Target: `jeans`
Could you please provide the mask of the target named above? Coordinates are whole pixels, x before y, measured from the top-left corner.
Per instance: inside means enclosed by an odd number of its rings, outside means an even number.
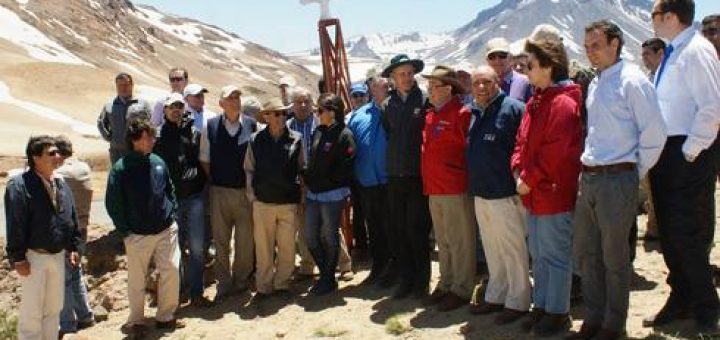
[[[184,256],[180,269],[181,273],[182,291],[189,291],[190,297],[194,297],[201,296],[203,292],[204,253],[206,236],[205,227],[205,217],[204,200],[202,194],[197,194],[184,199],[179,200],[178,216],[179,236],[180,247]],[[190,252],[186,255],[185,249]]]
[[[338,231],[342,211],[344,207],[345,201],[325,202],[321,202],[307,199],[305,211],[305,234],[307,245],[320,271],[321,279],[327,282],[335,282],[335,269],[337,265],[340,243]]]
[[[532,261],[532,269],[534,281],[533,296],[533,303],[536,308],[540,308],[549,313],[558,314],[566,314],[569,310],[572,273],[573,269],[572,256],[572,212],[566,212],[549,215],[538,215],[528,214],[528,239],[529,249]]]
[[[65,259],[65,278],[64,301],[62,309],[60,313],[60,330],[64,332],[77,332],[77,323],[81,321],[93,320],[93,313],[89,305],[87,288],[85,284],[82,280],[82,270],[80,265],[74,266],[70,265],[69,261]]]

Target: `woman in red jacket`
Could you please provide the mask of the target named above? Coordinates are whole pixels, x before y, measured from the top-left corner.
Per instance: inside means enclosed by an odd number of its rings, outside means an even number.
[[[528,211],[528,239],[534,279],[533,299],[534,307],[529,321],[524,325],[539,336],[550,336],[567,329],[570,325],[569,312],[572,269],[572,215],[578,187],[578,176],[581,169],[581,126],[579,114],[581,99],[581,88],[568,80],[568,60],[562,41],[554,39],[529,40],[524,48],[529,54],[529,79],[536,89],[528,104],[518,132],[516,146],[511,162],[517,183],[517,189]]]

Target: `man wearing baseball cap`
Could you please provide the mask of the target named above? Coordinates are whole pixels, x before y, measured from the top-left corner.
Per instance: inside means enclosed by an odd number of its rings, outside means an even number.
[[[502,38],[493,38],[487,42],[486,49],[486,60],[488,65],[492,67],[499,76],[501,81],[500,85],[503,92],[512,98],[525,102],[531,97],[531,88],[527,76],[513,70],[513,65],[511,61],[510,46],[506,39]]]
[[[205,103],[205,96],[209,91],[204,86],[194,83],[186,86],[182,93],[186,104],[185,108],[186,114],[192,115],[193,120],[193,124],[198,130],[202,130],[203,126],[206,124],[207,120],[217,115],[218,114],[206,108]]]
[[[211,222],[216,251],[215,269],[218,282],[216,299],[225,297],[235,292],[244,291],[249,287],[248,282],[253,269],[254,257],[251,205],[246,195],[246,179],[243,167],[246,152],[252,133],[257,130],[256,120],[241,113],[241,91],[237,86],[229,85],[222,88],[219,103],[224,113],[208,120],[201,135],[199,159],[203,168],[210,179]],[[234,231],[234,260],[230,271],[230,239]]]

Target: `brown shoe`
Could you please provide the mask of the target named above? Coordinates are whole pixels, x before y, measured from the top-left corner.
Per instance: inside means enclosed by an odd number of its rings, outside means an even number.
[[[525,311],[516,310],[508,308],[504,308],[502,312],[495,318],[494,323],[497,325],[503,325],[511,323],[525,316],[529,312]]]
[[[443,299],[448,293],[438,288],[436,288],[433,292],[424,299],[423,298],[422,305],[425,306],[430,306],[435,305],[441,302]]]
[[[588,340],[593,339],[599,333],[601,329],[600,325],[591,324],[587,322],[583,322],[580,331],[570,336],[566,337],[567,340]]]
[[[541,308],[533,308],[531,312],[529,313],[528,318],[528,319],[522,322],[521,325],[521,329],[526,332],[531,332],[533,327],[539,322],[545,314],[545,310]]]
[[[505,305],[499,304],[489,303],[484,301],[482,302],[470,305],[469,310],[470,314],[477,315],[488,314],[502,311]]]
[[[201,295],[200,296],[192,297],[190,300],[190,305],[194,307],[201,308],[208,308],[213,306],[214,302]]]
[[[463,306],[468,303],[468,299],[460,297],[460,296],[452,292],[448,292],[442,299],[439,303],[437,309],[438,311],[443,312],[454,310]]]

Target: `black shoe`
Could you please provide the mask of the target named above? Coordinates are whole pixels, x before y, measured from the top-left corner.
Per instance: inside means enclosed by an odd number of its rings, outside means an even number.
[[[423,300],[422,305],[425,306],[430,306],[435,305],[441,302],[443,298],[449,293],[438,288],[435,288],[435,290]]]
[[[95,325],[95,321],[92,316],[90,319],[79,321],[77,323],[77,330],[81,330],[86,329]]]
[[[480,315],[493,313],[502,311],[505,305],[499,304],[490,303],[483,301],[483,302],[470,304],[469,309],[470,314],[476,315]]]
[[[454,310],[459,308],[468,304],[468,299],[460,296],[452,292],[448,292],[450,293],[445,294],[441,301],[438,303],[437,310],[440,312],[446,312]]]
[[[379,277],[379,276],[375,270],[371,270],[370,274],[362,281],[361,281],[360,285],[367,286],[375,284],[378,281]]]
[[[403,299],[408,297],[413,293],[411,285],[406,283],[401,283],[396,289],[393,294],[392,297],[394,299]]]
[[[533,327],[539,322],[545,314],[545,313],[544,309],[538,308],[533,308],[531,312],[529,313],[528,318],[528,319],[522,322],[521,325],[521,329],[526,332],[531,332]]]
[[[558,335],[558,333],[566,331],[570,328],[571,324],[571,320],[568,314],[562,314],[546,313],[538,323],[534,326],[532,330],[534,335],[540,337],[548,337]]]
[[[588,322],[583,322],[580,331],[570,336],[566,337],[567,340],[589,340],[594,338],[602,330],[600,325],[589,324]]]
[[[414,299],[424,299],[428,297],[429,295],[429,287],[427,285],[417,288],[413,288],[412,294]]]
[[[678,300],[671,297],[668,300],[661,310],[656,314],[645,318],[642,323],[643,327],[654,327],[664,325],[680,319],[687,319],[691,317],[691,313],[690,308],[683,306],[676,302]]]
[[[516,321],[529,313],[526,311],[516,310],[508,308],[504,308],[502,312],[495,318],[494,323],[497,325],[505,325]]]
[[[700,335],[705,337],[712,336],[720,335],[720,331],[717,318],[696,318],[696,324],[697,330]]]

